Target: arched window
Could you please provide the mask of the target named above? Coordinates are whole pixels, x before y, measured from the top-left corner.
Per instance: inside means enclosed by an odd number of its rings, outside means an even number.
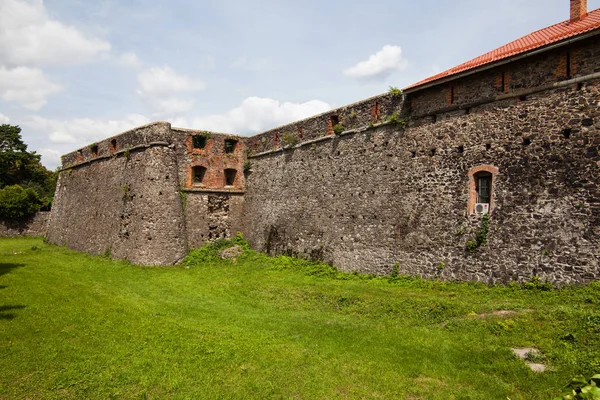
[[[498,173],[498,168],[491,165],[483,165],[473,168],[468,172],[469,180],[469,192],[468,213],[472,214],[476,213],[481,214],[487,213],[492,211],[495,205],[494,190],[496,174]]]

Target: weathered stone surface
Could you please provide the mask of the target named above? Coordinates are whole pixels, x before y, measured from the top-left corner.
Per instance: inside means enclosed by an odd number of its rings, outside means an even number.
[[[594,74],[600,62],[600,43],[596,37],[579,42],[398,97],[384,94],[248,138],[171,127],[168,123],[152,123],[99,143],[64,156],[48,238],[54,242],[99,254],[110,248],[113,255],[139,263],[171,264],[180,259],[188,248],[242,231],[254,248],[273,254],[290,254],[326,261],[348,271],[389,274],[397,263],[401,273],[445,280],[471,280],[492,283],[528,280],[535,276],[557,284],[584,282],[600,278],[600,191],[597,185],[600,172],[600,82]],[[482,217],[472,214],[475,170],[493,173],[490,227],[483,244],[467,252],[467,242],[473,241],[482,224]],[[193,136],[205,134],[206,144],[202,149],[193,147]],[[206,167],[203,180],[194,179],[194,167]],[[566,76],[566,51],[571,52],[570,78]],[[408,125],[385,123],[391,118],[405,118]],[[345,133],[334,135],[334,124],[344,125]],[[235,148],[226,152],[225,141],[237,140]],[[226,170],[235,171],[234,179],[228,182]]]
[[[48,222],[50,214],[49,212],[38,212],[32,217],[22,220],[13,221],[0,219],[0,237],[29,236],[43,236],[46,234]]]

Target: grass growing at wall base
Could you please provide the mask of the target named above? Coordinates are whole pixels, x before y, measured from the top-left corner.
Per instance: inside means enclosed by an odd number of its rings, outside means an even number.
[[[166,268],[137,266],[47,245],[37,238],[0,239],[0,398],[307,398],[537,399],[565,393],[564,387],[574,375],[592,376],[600,366],[597,345],[600,341],[600,284],[556,290],[540,290],[537,285],[501,287],[428,281],[400,276],[374,277],[339,272],[332,267],[287,257],[273,258],[251,251],[239,237],[235,241],[247,251],[236,260],[221,260],[218,251],[232,244],[224,241],[191,253],[184,265]],[[511,354],[510,347],[537,347],[551,371],[536,375]],[[495,315],[496,310],[507,310],[513,314]]]

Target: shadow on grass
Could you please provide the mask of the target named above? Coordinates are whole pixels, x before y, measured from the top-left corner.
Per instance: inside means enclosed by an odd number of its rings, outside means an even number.
[[[0,320],[10,320],[15,319],[16,315],[12,313],[7,313],[7,311],[24,309],[27,306],[23,305],[16,305],[12,306],[0,306]]]
[[[25,266],[24,264],[4,263],[0,263],[0,276],[7,274],[13,270],[14,269]],[[1,287],[0,288],[5,288],[5,286]]]

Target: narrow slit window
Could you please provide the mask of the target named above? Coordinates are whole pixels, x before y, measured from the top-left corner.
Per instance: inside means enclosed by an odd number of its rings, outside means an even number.
[[[506,92],[506,80],[505,73],[506,72],[502,71],[501,78],[501,90],[502,92]]]
[[[455,89],[453,85],[450,89],[450,103],[453,104],[455,103]]]
[[[566,78],[569,79],[571,78],[571,53],[569,52],[567,52],[566,57]]]
[[[490,204],[491,200],[492,173],[483,172],[476,175],[475,178],[477,198],[477,203]]]
[[[237,176],[237,171],[234,169],[225,169],[224,173],[225,177],[225,185],[228,186],[233,186],[235,182],[236,174]]]
[[[207,143],[207,137],[204,135],[193,135],[192,138],[193,148],[196,149],[204,149]]]
[[[334,127],[340,123],[339,117],[336,115],[332,115],[330,118],[332,127]]]
[[[238,141],[233,139],[225,139],[225,143],[224,147],[225,153],[234,153],[236,149]]]
[[[204,178],[207,170],[205,167],[201,166],[196,166],[192,168],[193,180],[193,184],[195,185],[199,185],[203,184]]]
[[[117,151],[117,141],[116,139],[112,139],[110,142],[110,152],[113,153]]]

